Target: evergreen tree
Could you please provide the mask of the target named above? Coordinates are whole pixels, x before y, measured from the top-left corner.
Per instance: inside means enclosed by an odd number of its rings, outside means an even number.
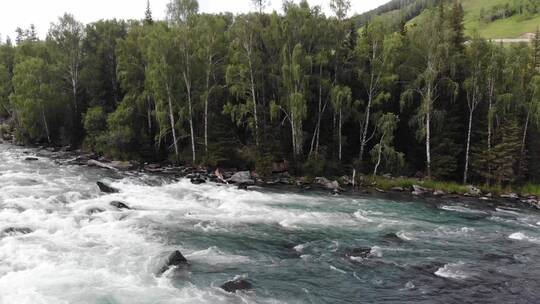
[[[145,13],[144,23],[148,25],[152,25],[154,23],[152,15],[152,13],[150,5],[150,0],[147,0],[147,5]]]

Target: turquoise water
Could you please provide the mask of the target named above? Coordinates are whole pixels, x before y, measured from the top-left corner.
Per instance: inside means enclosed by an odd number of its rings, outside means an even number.
[[[295,193],[266,189],[243,191],[228,186],[209,184],[194,187],[186,180],[174,181],[159,177],[140,174],[118,175],[97,169],[65,165],[42,156],[35,162],[24,161],[26,156],[37,154],[35,150],[0,145],[0,232],[9,227],[32,229],[30,234],[0,234],[0,304],[125,303],[464,303],[540,303],[540,213],[524,206],[491,202],[398,199],[342,195],[338,197],[325,193]],[[191,263],[189,269],[172,269],[161,276],[156,275],[166,254],[179,249]],[[219,289],[220,285],[234,277],[243,277],[253,283],[253,291],[228,294]],[[101,194],[95,184],[99,180],[107,180],[122,191],[117,194]],[[108,204],[112,201],[122,201],[135,210],[118,210]],[[90,213],[97,208],[105,212]]]

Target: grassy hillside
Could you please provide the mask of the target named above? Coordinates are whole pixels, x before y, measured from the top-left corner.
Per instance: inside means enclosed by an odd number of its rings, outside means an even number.
[[[537,27],[540,26],[540,14],[529,16],[517,15],[504,19],[497,20],[492,22],[486,23],[480,21],[480,16],[482,9],[486,10],[496,5],[502,5],[510,2],[513,0],[462,0],[462,4],[465,12],[465,27],[468,34],[472,34],[475,30],[479,32],[482,37],[489,38],[517,38],[526,33],[535,32]]]
[[[540,13],[532,14],[518,14],[505,18],[492,21],[481,21],[481,17],[482,13],[489,14],[496,6],[513,5],[518,1],[526,1],[524,0],[461,0],[462,5],[465,13],[465,27],[467,35],[471,35],[476,31],[482,36],[486,38],[518,38],[527,33],[535,32],[536,28],[540,26]],[[413,1],[393,0],[386,5],[358,17],[358,21],[363,21],[376,15],[386,17],[390,20],[404,19],[410,23],[415,23],[425,16],[430,7],[436,6],[440,0],[419,0]]]

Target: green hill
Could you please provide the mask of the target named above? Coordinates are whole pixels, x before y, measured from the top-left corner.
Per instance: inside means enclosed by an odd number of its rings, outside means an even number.
[[[537,27],[540,26],[540,13],[538,10],[540,7],[540,1],[526,1],[504,0],[463,0],[462,3],[465,13],[465,27],[468,34],[478,31],[480,35],[486,38],[517,38],[527,33],[535,32]],[[496,7],[502,7],[509,5],[510,7],[519,2],[523,2],[526,6],[526,2],[531,2],[536,4],[534,12],[530,12],[515,13],[511,16],[506,18],[502,18],[489,22],[480,19],[482,15]]]
[[[471,35],[476,31],[482,36],[486,38],[519,38],[529,33],[534,33],[540,25],[540,0],[458,0],[462,4],[465,15],[464,21],[467,35]],[[364,23],[374,16],[381,16],[386,17],[390,20],[400,20],[411,23],[417,23],[426,13],[426,11],[438,6],[441,1],[447,4],[455,0],[394,0],[372,11],[356,17],[356,21],[360,24]]]

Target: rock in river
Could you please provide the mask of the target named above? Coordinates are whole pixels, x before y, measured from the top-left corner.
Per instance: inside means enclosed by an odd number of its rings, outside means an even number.
[[[220,288],[226,291],[226,292],[233,293],[240,290],[250,290],[252,289],[252,285],[249,281],[242,279],[238,279],[238,278],[227,282],[220,286]]]
[[[370,257],[372,248],[351,248],[353,249],[349,249],[345,250],[344,255],[345,257],[350,258],[360,258],[364,259]]]
[[[383,239],[388,242],[392,242],[399,243],[404,241],[395,233],[388,233],[383,236]]]
[[[171,267],[175,266],[177,267],[188,266],[189,264],[187,260],[182,254],[180,251],[176,250],[168,256],[163,267],[160,269],[159,274],[163,274],[166,271]]]
[[[24,234],[28,234],[34,232],[29,228],[21,228],[13,227],[9,227],[2,230],[2,234],[9,235]]]
[[[107,193],[116,193],[120,192],[119,190],[106,184],[102,182],[97,182],[97,185],[102,192]]]
[[[117,208],[118,209],[125,209],[130,210],[131,208],[124,203],[119,201],[114,201],[110,203],[110,205]]]
[[[193,184],[198,185],[206,183],[206,180],[204,178],[198,177],[194,177],[192,178],[191,178],[190,182]]]

